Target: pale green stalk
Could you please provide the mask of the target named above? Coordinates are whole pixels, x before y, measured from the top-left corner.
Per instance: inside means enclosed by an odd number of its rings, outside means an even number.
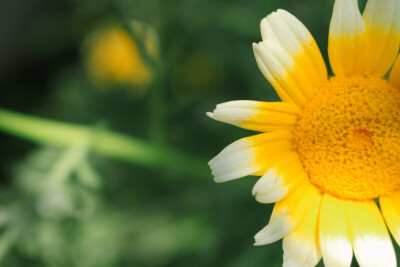
[[[182,153],[169,148],[159,147],[142,140],[123,134],[107,130],[100,130],[93,127],[83,126],[67,123],[54,121],[21,114],[3,109],[0,109],[0,131],[41,144],[48,144],[65,147],[69,147],[79,142],[83,142],[88,139],[90,143],[90,150],[97,154],[110,158],[166,171],[188,175],[188,179],[192,177],[200,178],[208,176],[208,171],[206,167],[206,162],[197,158]]]

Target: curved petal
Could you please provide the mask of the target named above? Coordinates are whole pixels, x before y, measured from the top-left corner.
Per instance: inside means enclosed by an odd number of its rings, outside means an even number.
[[[296,64],[296,67],[304,71],[304,76],[298,77],[307,82],[307,84],[303,84],[304,90],[309,91],[307,95],[312,94],[315,90],[319,88],[321,84],[327,81],[327,71],[326,66],[319,49],[313,37],[304,25],[294,16],[285,10],[280,9],[265,17],[261,22],[261,29],[262,39],[265,41],[272,40],[280,45],[292,57]]]
[[[258,66],[264,75],[269,81],[275,89],[282,101],[294,103],[300,107],[303,107],[308,102],[304,93],[293,78],[288,72],[295,64],[292,58],[282,48],[279,44],[269,41],[264,41],[258,44],[253,44],[253,48]]]
[[[346,211],[345,202],[332,196],[325,194],[322,199],[319,223],[319,240],[325,266],[330,267],[339,267],[350,266],[351,264],[353,254],[352,249],[350,235],[346,215]]]
[[[272,164],[270,168],[257,182],[253,188],[252,194],[253,194],[258,202],[263,203],[273,203],[281,200],[295,190],[296,186],[303,181],[307,181],[305,172],[296,152],[293,152],[282,157]]]
[[[272,243],[284,237],[289,234],[302,222],[309,211],[313,208],[315,204],[320,202],[321,196],[315,187],[307,182],[303,182],[295,191],[295,192],[283,200],[276,203],[268,225],[265,227],[255,235],[255,245],[263,245]]]
[[[365,52],[365,26],[358,7],[357,0],[336,0],[334,6],[333,13],[330,25],[329,36],[328,52],[331,66],[336,76],[348,76],[356,74],[362,74],[364,70],[364,63],[363,63]]]
[[[281,99],[286,102],[294,103],[301,107],[303,106],[321,84],[327,80],[327,76],[326,67],[319,50],[313,38],[305,26],[292,15],[284,10],[279,10],[265,17],[261,23],[261,29],[263,41],[257,44],[253,44],[256,60],[261,71],[274,87]]]
[[[380,212],[374,201],[357,202],[347,201],[347,215],[351,238],[355,256],[360,266],[379,266],[396,267],[396,258],[391,240]]]
[[[307,213],[304,219],[296,229],[291,233],[283,239],[283,247],[284,253],[283,258],[283,266],[314,266],[318,263],[321,258],[321,252],[319,247],[318,234],[318,219],[321,196],[320,194],[318,200],[314,202],[311,208]]]
[[[398,56],[391,71],[389,79],[390,84],[399,89],[400,89],[400,56]]]
[[[292,148],[292,144],[290,140],[293,134],[289,131],[276,131],[274,132],[266,133],[244,138],[237,141],[228,146],[224,149],[208,163],[217,182],[223,182],[239,178],[259,172],[263,171],[265,173],[278,156],[287,153],[289,153]]]
[[[390,231],[392,235],[398,244],[400,244],[400,192],[397,192],[392,195],[388,197],[381,197],[380,200],[380,204],[382,212],[383,215]]]
[[[273,103],[241,100],[242,101],[232,101],[217,105],[216,109],[212,112],[207,113],[208,116],[218,121],[224,122],[241,127],[246,129],[264,132],[289,129],[293,127],[297,121],[298,115],[301,111],[296,105],[290,103],[278,102]]]
[[[380,77],[384,76],[388,72],[394,61],[399,51],[400,41],[400,1],[396,0],[369,0],[365,8],[363,15],[363,19],[366,26],[367,36],[367,42],[366,69],[366,73]]]

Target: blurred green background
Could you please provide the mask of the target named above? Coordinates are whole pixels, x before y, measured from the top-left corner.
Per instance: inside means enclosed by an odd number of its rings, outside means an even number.
[[[281,242],[266,246],[253,247],[253,237],[268,221],[272,206],[257,203],[250,194],[256,177],[249,177],[223,184],[214,184],[207,162],[229,143],[253,133],[209,120],[204,114],[221,102],[244,99],[276,102],[278,98],[257,67],[250,44],[260,41],[259,24],[262,18],[278,8],[286,9],[300,19],[311,30],[326,60],[328,31],[333,0],[119,0],[14,0],[0,2],[0,131],[1,152],[0,167],[0,260],[2,266],[282,266]],[[26,115],[7,113],[4,109]],[[44,118],[50,121],[38,121],[34,118]]]

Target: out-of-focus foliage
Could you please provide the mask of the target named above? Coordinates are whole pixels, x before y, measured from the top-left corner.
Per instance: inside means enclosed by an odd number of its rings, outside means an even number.
[[[268,222],[272,206],[257,204],[250,193],[256,178],[250,177],[224,184],[215,184],[205,164],[230,142],[250,134],[244,130],[212,121],[204,115],[218,103],[238,99],[277,101],[277,95],[258,70],[250,43],[260,41],[259,27],[260,19],[280,7],[297,16],[312,32],[323,54],[327,59],[327,38],[333,0],[124,0],[14,0],[0,2],[0,76],[2,87],[0,91],[0,107],[39,117],[93,127],[94,131],[112,129],[138,139],[156,149],[153,154],[166,150],[181,151],[204,167],[203,171],[194,169],[173,157],[164,157],[165,163],[153,166],[124,163],[95,154],[91,147],[96,138],[72,142],[70,146],[53,147],[44,142],[38,145],[11,135],[0,134],[1,149],[0,160],[0,260],[3,266],[278,266],[282,263],[281,242],[261,247],[253,247],[253,235]],[[164,167],[172,165],[184,165],[174,171]]]

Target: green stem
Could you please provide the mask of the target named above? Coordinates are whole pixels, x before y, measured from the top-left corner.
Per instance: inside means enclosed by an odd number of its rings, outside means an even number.
[[[156,146],[130,136],[107,130],[100,130],[95,133],[93,127],[83,126],[49,120],[21,114],[14,112],[0,109],[0,130],[9,134],[41,144],[50,144],[63,147],[73,145],[83,140],[91,140],[90,149],[97,154],[111,158],[152,168],[158,168],[166,171],[188,175],[192,177],[204,178],[210,175],[205,161],[173,150],[168,148]]]
[[[166,126],[165,124],[166,118],[165,93],[164,89],[166,85],[162,85],[165,81],[163,70],[159,68],[158,76],[158,80],[156,80],[152,89],[150,97],[149,110],[148,109],[149,117],[149,135],[151,140],[155,144],[163,145],[167,142],[165,139],[167,135],[165,130]]]
[[[162,64],[161,58],[155,58],[149,54],[149,52],[145,44],[145,38],[141,38],[130,23],[129,17],[126,13],[126,10],[120,7],[121,17],[123,18],[121,21],[123,27],[134,41],[141,55],[148,66],[152,69],[154,76],[153,85],[150,92],[149,115],[149,135],[151,140],[154,144],[163,145],[166,143],[165,136],[166,138],[165,125],[166,120],[165,91],[165,70]],[[143,29],[144,34],[147,29]],[[149,25],[145,25],[145,27],[150,27]]]

